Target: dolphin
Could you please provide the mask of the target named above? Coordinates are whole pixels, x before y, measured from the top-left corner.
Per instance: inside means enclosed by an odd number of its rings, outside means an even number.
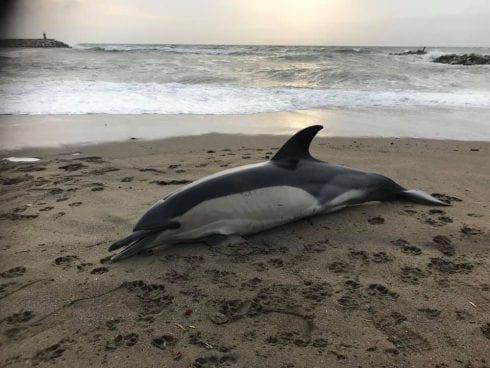
[[[245,242],[241,236],[255,233],[307,217],[334,212],[350,206],[373,201],[411,201],[423,204],[444,206],[448,204],[422,191],[414,190],[407,190],[391,179],[380,174],[365,172],[324,162],[312,157],[309,152],[309,146],[315,136],[323,127],[318,124],[299,131],[287,141],[269,161],[225,170],[203,178],[187,185],[155,203],[141,218],[134,227],[132,233],[111,245],[109,251],[125,247],[121,252],[112,257],[111,261],[117,261],[140,252],[160,245],[196,241],[203,241],[213,245],[220,244],[236,244]]]

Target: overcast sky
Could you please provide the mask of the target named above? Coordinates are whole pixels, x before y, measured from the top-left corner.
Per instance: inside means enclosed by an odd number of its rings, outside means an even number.
[[[41,37],[44,30],[51,37],[73,44],[78,43],[169,43],[252,44],[327,45],[469,46],[490,46],[490,0],[279,0],[16,0],[5,22],[4,37],[27,38]]]

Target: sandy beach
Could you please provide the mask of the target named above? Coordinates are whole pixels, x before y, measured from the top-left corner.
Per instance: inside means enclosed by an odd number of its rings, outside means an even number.
[[[148,206],[186,183],[224,169],[265,160],[286,140],[286,136],[206,135],[154,141],[130,140],[118,143],[4,151],[0,156],[37,157],[41,160],[30,164],[1,161],[0,223],[1,229],[0,289],[1,367],[85,367],[90,366],[137,367],[489,367],[490,293],[489,219],[490,142],[381,138],[316,138],[311,151],[318,159],[387,175],[406,187],[424,190],[451,202],[451,207],[431,207],[408,203],[377,203],[350,208],[341,212],[301,221],[249,237],[249,246],[212,247],[199,243],[162,248],[118,263],[108,263],[107,245],[128,233]]]
[[[8,1],[0,7],[0,344],[0,368],[126,368],[490,368],[490,1],[279,1],[222,0],[26,1]],[[290,137],[306,127],[272,162],[220,176],[219,171],[270,160]],[[313,162],[303,147],[315,131],[310,153],[320,161],[382,175],[393,180]],[[345,206],[365,200],[400,198],[412,198],[432,205],[401,201]],[[261,232],[256,231],[304,216],[328,212]],[[214,174],[219,174],[169,197],[184,186]],[[174,244],[183,239],[195,239],[189,244]]]

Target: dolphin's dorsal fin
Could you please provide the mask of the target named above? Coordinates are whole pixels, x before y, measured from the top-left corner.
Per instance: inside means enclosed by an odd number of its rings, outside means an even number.
[[[309,152],[309,147],[311,142],[316,135],[324,127],[320,125],[314,125],[303,129],[298,132],[287,141],[279,150],[270,161],[292,160],[313,159]]]

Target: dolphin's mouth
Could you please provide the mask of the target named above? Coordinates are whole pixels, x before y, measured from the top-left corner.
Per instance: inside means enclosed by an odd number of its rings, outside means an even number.
[[[122,259],[127,258],[143,250],[148,248],[155,240],[159,232],[154,230],[140,230],[132,233],[126,237],[117,241],[110,246],[108,250],[113,251],[124,247],[124,249],[117,254],[111,257],[111,261],[114,262],[118,261]]]

